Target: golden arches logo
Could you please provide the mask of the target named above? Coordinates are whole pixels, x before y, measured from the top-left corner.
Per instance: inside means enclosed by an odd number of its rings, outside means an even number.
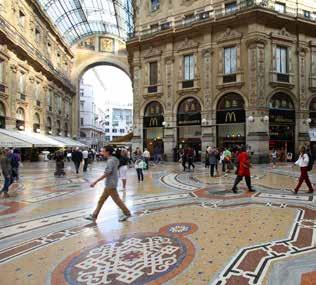
[[[228,112],[226,113],[225,122],[231,122],[229,123],[233,122],[237,122],[236,116],[235,112]]]
[[[158,126],[158,122],[157,118],[151,118],[149,124],[150,127],[157,127]]]

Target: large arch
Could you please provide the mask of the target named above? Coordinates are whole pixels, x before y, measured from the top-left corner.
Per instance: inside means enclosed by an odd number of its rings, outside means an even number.
[[[73,130],[77,130],[77,136],[80,136],[79,130],[80,104],[80,94],[79,96],[80,88],[80,81],[85,72],[94,67],[105,65],[116,67],[124,72],[131,78],[126,49],[125,47],[125,52],[118,52],[116,45],[115,46],[115,50],[113,50],[113,53],[101,52],[81,48],[77,45],[72,49],[76,56],[72,74],[72,80],[76,85],[76,96],[73,100],[73,114],[77,114],[73,120]],[[110,39],[117,40],[117,38],[107,35],[106,37]]]

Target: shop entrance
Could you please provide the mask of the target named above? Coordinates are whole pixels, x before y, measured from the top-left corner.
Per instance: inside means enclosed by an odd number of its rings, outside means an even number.
[[[201,134],[202,136],[201,129],[201,106],[199,102],[194,97],[190,97],[185,99],[179,104],[177,116],[177,131],[178,145],[178,149],[192,148],[195,153],[195,157],[197,161],[201,161]]]
[[[163,129],[164,115],[164,111],[162,105],[157,101],[152,101],[146,106],[143,121],[143,147],[148,149],[152,157],[156,154],[164,154],[164,147],[163,138],[164,134]]]
[[[223,96],[220,100],[217,107],[216,117],[217,127],[217,148],[224,148],[226,147],[234,149],[236,146],[245,145],[246,141],[245,135],[246,131],[244,101],[242,97],[238,94],[234,93],[230,93]]]
[[[269,133],[270,137],[269,146],[270,150],[274,149],[278,152],[280,161],[286,161],[287,158],[292,158],[289,160],[294,160],[295,148],[295,111],[293,102],[290,97],[286,94],[282,93],[277,93],[271,98],[269,106]]]

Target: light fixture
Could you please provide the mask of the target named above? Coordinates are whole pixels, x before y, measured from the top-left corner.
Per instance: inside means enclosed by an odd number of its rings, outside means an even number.
[[[248,118],[248,122],[252,123],[253,121],[254,123],[254,119],[255,120],[253,116],[249,116]]]
[[[22,125],[17,128],[20,130],[24,130],[24,126]]]
[[[202,124],[206,124],[207,121],[206,118],[203,118],[202,120]]]
[[[36,133],[40,133],[40,128],[37,128],[36,131]]]
[[[265,122],[268,122],[269,120],[269,116],[265,115],[263,118],[264,123]]]
[[[162,127],[163,125],[165,128],[166,122],[164,120],[162,123]]]
[[[51,136],[52,132],[51,129],[50,131],[49,129],[48,134],[50,134]]]
[[[60,132],[57,134],[60,136],[63,134]]]
[[[307,124],[309,124],[313,121],[311,120],[313,119],[309,118],[306,120]]]

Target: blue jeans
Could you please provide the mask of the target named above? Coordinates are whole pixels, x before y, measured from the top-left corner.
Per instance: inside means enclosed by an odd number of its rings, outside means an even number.
[[[8,193],[9,189],[9,187],[11,184],[11,178],[9,177],[5,177],[4,184],[2,189],[1,192]]]

